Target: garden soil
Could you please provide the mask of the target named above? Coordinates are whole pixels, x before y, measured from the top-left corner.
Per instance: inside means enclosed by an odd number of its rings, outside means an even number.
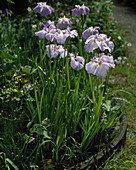
[[[132,57],[136,57],[136,9],[135,9],[131,7],[123,6],[115,2],[114,3],[115,7],[113,8],[112,8],[115,19],[124,26],[124,30],[127,30],[128,32],[127,36],[128,42],[130,42],[132,45],[130,49],[129,50],[129,56]]]

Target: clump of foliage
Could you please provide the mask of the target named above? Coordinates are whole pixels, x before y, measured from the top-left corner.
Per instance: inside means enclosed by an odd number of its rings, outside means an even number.
[[[110,141],[114,135],[113,131],[116,124],[124,112],[120,113],[124,106],[117,103],[112,97],[108,88],[108,83],[111,69],[115,67],[113,56],[116,58],[125,53],[125,48],[119,49],[125,42],[124,33],[120,31],[111,11],[112,2],[100,0],[86,3],[75,6],[75,7],[68,4],[58,3],[51,2],[52,7],[44,3],[40,3],[32,10],[29,6],[27,16],[12,18],[12,11],[7,10],[5,14],[1,12],[1,18],[0,31],[1,35],[0,56],[1,63],[0,77],[1,81],[0,88],[1,110],[0,115],[1,137],[1,159],[0,164],[2,168],[7,168],[14,167],[15,169],[44,168],[51,168],[56,167],[61,168],[73,166],[78,162],[93,154],[105,145],[105,134],[109,134],[108,141]],[[119,42],[119,36],[123,38]],[[53,13],[50,21],[50,19],[51,13]]]

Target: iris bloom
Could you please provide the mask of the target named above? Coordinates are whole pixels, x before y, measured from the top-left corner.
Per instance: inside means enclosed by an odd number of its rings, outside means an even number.
[[[99,30],[101,29],[99,27],[95,27],[93,28],[92,26],[90,27],[83,32],[82,35],[84,39],[86,39],[92,35],[96,35],[94,34],[99,33],[98,29]]]
[[[102,53],[100,57],[95,56],[90,62],[86,64],[85,69],[86,69],[88,74],[92,73],[93,74],[98,76],[99,77],[105,77],[107,74],[109,70],[109,67],[113,67],[114,68],[115,66],[114,61],[112,56],[107,56],[103,54],[105,53]]]
[[[70,27],[67,27],[66,31],[65,29],[64,32],[70,36],[72,38],[74,38],[78,36],[78,32],[76,30],[72,30],[72,32]]]
[[[55,37],[54,36],[56,32],[56,28],[54,24],[54,22],[49,20],[48,22],[47,20],[47,24],[44,24],[43,22],[42,26],[42,30],[39,31],[34,34],[36,35],[40,38],[42,38],[46,37],[46,39],[52,41],[50,42],[54,41]]]
[[[51,29],[52,27],[52,29],[55,28],[56,28],[54,22],[55,21],[48,20],[45,26],[46,27]]]
[[[66,27],[72,24],[73,23],[69,20],[71,19],[69,19],[64,16],[64,17],[59,19],[57,25],[56,24],[57,28],[68,28]]]
[[[46,48],[47,52],[46,53],[48,57],[55,58],[59,55],[63,58],[66,56],[67,56],[67,49],[66,51],[62,45],[55,45],[57,44],[53,45],[55,44],[49,44],[51,45],[46,45]]]
[[[56,29],[53,29],[44,27],[43,30],[36,32],[35,35],[36,35],[40,38],[42,38],[46,37],[46,39],[52,41],[50,42],[54,41],[55,38],[54,35],[56,33]]]
[[[107,48],[109,52],[113,52],[112,51],[114,47],[114,45],[112,41],[110,41],[110,38],[106,38],[108,37],[104,34],[95,34],[97,35],[93,35],[88,38],[85,43],[85,50],[88,52],[94,52],[92,51],[98,48],[100,48],[101,51],[105,51]]]
[[[37,3],[37,5],[34,9],[33,8],[34,12],[38,12],[39,13],[43,16],[47,16],[47,15],[51,14],[54,9],[50,6],[45,3],[47,2],[41,2]]]
[[[85,14],[89,13],[90,9],[86,6],[84,6],[84,3],[82,6],[78,5],[75,5],[76,8],[74,9],[72,9],[72,16],[75,16],[80,17],[82,15],[87,15]]]
[[[75,57],[75,55],[71,53],[69,53],[69,55],[71,58],[71,66],[73,69],[78,71],[79,70],[83,68],[85,61],[86,60],[82,57],[78,56]]]
[[[59,44],[64,44],[66,40],[69,36],[66,32],[65,34],[65,31],[61,31],[63,30],[58,29],[54,36],[55,36],[55,38]]]

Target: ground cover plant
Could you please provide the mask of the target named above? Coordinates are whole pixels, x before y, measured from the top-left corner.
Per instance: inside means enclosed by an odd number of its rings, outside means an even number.
[[[6,10],[4,14],[1,12],[1,47],[0,51],[1,69],[1,117],[1,141],[0,145],[1,149],[1,167],[10,169],[12,166],[16,169],[45,168],[61,168],[73,166],[78,162],[83,160],[103,147],[105,134],[109,134],[109,141],[114,135],[112,132],[118,120],[122,115],[121,111],[124,106],[119,104],[111,95],[111,91],[109,91],[108,86],[111,68],[115,67],[113,56],[118,62],[118,54],[123,54],[127,47],[127,42],[124,46],[124,41],[118,41],[120,36],[124,35],[124,32],[120,32],[110,10],[111,5],[111,1],[92,1],[90,5],[87,3],[69,7],[68,4],[57,3],[52,7],[46,3],[41,2],[34,6],[34,9],[28,8],[28,15],[20,19],[17,15],[18,23],[12,16],[12,11]],[[61,12],[63,6],[65,10]],[[56,10],[55,5],[59,6]],[[92,149],[95,145],[95,149]]]

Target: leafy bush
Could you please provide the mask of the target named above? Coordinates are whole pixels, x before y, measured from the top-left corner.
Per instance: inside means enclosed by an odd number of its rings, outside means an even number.
[[[56,167],[72,166],[78,162],[83,160],[91,154],[93,154],[105,145],[104,140],[105,134],[109,135],[109,140],[111,140],[112,132],[115,129],[116,123],[122,115],[121,111],[124,106],[118,104],[110,94],[111,93],[108,89],[108,84],[111,68],[115,68],[114,60],[110,53],[116,58],[120,55],[124,55],[126,48],[121,48],[125,41],[125,32],[119,31],[118,24],[113,17],[111,9],[112,5],[111,1],[106,1],[100,0],[98,1],[84,2],[85,6],[76,6],[76,10],[74,6],[68,6],[70,1],[65,4],[51,2],[55,10],[40,3],[40,9],[43,5],[49,13],[53,13],[51,18],[54,22],[49,21],[50,16],[42,17],[37,13],[41,13],[38,6],[34,11],[29,7],[26,15],[21,17],[17,15],[15,19],[12,15],[12,11],[7,10],[7,14],[1,13],[1,22],[0,26],[1,40],[0,51],[1,69],[0,76],[1,82],[0,87],[1,101],[1,126],[7,126],[2,122],[13,120],[13,122],[21,122],[18,132],[14,130],[17,124],[12,124],[13,131],[9,131],[9,127],[5,128],[6,135],[1,131],[3,141],[0,145],[1,149],[1,167],[12,167],[22,169],[27,169],[39,167],[51,168]],[[64,15],[63,23],[70,25],[71,29],[65,27],[63,30],[57,29],[55,25],[59,25]],[[89,26],[92,35],[84,39],[85,32]],[[81,10],[78,14],[71,11],[83,9],[85,8],[84,14]],[[102,50],[106,54],[99,54]],[[7,141],[8,135],[10,136],[8,143]],[[112,49],[115,43],[115,50]],[[46,12],[41,14],[46,16]]]

